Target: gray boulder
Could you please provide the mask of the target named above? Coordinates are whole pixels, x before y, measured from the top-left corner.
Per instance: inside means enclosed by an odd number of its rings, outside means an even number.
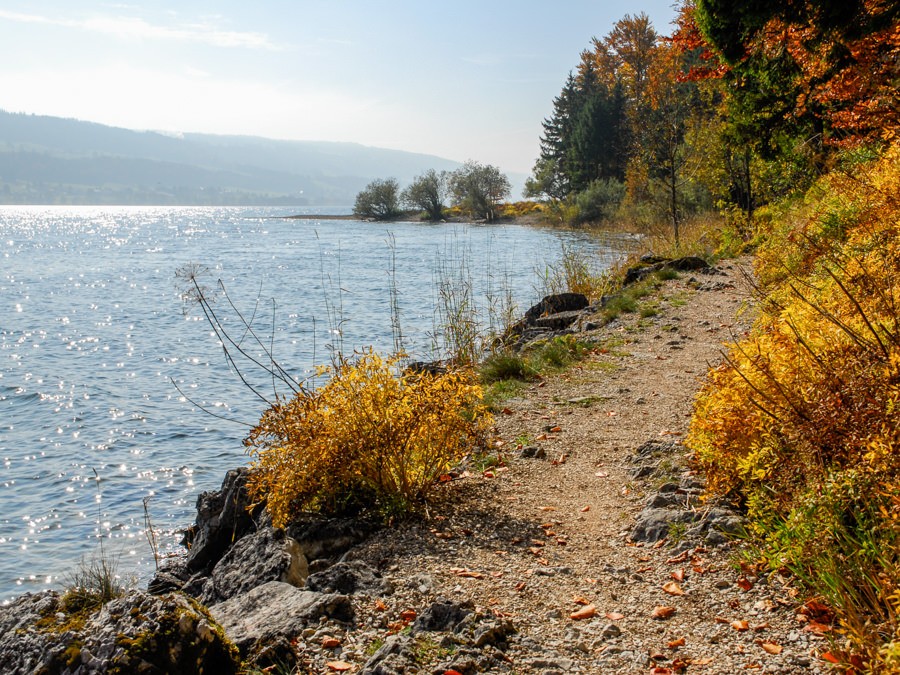
[[[391,582],[385,579],[373,568],[364,562],[360,561],[339,562],[319,572],[310,575],[306,581],[307,589],[321,593],[362,594],[377,596],[390,595],[394,590]]]
[[[255,517],[263,509],[262,505],[257,505],[252,511],[248,511],[251,502],[247,492],[246,485],[250,472],[249,467],[241,467],[227,472],[220,490],[204,492],[198,496],[196,523],[186,531],[184,543],[189,550],[186,562],[187,568],[190,572],[196,572],[213,567],[235,541],[256,529]]]
[[[305,585],[309,573],[307,561],[298,543],[283,532],[270,527],[265,527],[238,540],[213,568],[210,581],[205,584],[199,598],[206,606],[222,602],[270,581],[278,581],[298,587]]]
[[[279,581],[272,581],[209,608],[210,613],[245,655],[256,645],[270,644],[285,638],[289,640],[297,636],[311,623],[318,623],[322,617],[342,622],[353,622],[354,612],[350,599],[346,595],[334,594],[323,594],[301,589]]]

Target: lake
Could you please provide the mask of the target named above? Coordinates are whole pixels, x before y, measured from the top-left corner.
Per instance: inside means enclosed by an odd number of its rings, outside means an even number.
[[[298,378],[306,377],[338,348],[345,354],[367,347],[392,352],[399,322],[406,351],[420,359],[439,357],[438,286],[449,281],[469,287],[487,322],[498,317],[508,295],[520,314],[543,295],[542,272],[558,262],[564,246],[595,251],[602,266],[616,258],[615,248],[583,233],[525,226],[405,223],[380,224],[350,220],[289,220],[281,217],[303,211],[287,208],[103,207],[0,207],[0,602],[23,592],[61,586],[80,560],[95,555],[102,540],[105,553],[118,558],[122,575],[144,581],[153,571],[153,557],[145,535],[145,501],[163,553],[179,550],[176,529],[192,522],[197,494],[219,486],[226,470],[247,462],[241,440],[265,407],[227,363],[220,344],[198,306],[186,300],[177,272],[191,265],[215,299],[214,310],[245,352],[265,359],[265,352],[240,322],[238,310],[279,363]],[[247,377],[271,399],[272,382],[249,369]]]

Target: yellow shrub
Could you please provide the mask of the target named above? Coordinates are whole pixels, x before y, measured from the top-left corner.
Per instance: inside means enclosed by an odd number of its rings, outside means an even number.
[[[301,510],[317,510],[334,513],[354,509],[371,510],[386,518],[404,514],[421,506],[441,475],[445,473],[475,447],[484,443],[491,419],[480,404],[482,391],[472,370],[462,370],[444,374],[410,373],[396,374],[397,358],[384,359],[369,350],[337,365],[328,384],[315,391],[305,391],[268,409],[244,443],[255,460],[249,490],[255,500],[265,500],[276,527],[284,526]]]
[[[731,346],[727,364],[712,372],[696,403],[688,440],[713,492],[731,497],[747,505],[753,530],[764,538],[772,565],[787,564],[832,603],[858,653],[878,654],[877,632],[862,627],[888,627],[882,633],[895,635],[897,611],[884,598],[900,584],[900,529],[897,518],[882,509],[887,500],[896,499],[900,481],[900,211],[900,147],[895,147],[876,163],[852,175],[836,173],[822,178],[802,203],[796,203],[775,217],[769,239],[760,249],[756,267],[764,292],[762,311],[749,338]],[[856,587],[874,589],[868,595],[852,590]]]

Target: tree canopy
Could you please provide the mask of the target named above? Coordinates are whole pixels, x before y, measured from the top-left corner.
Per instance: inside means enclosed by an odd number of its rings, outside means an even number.
[[[356,197],[354,208],[354,214],[361,217],[383,220],[395,217],[400,214],[399,203],[400,188],[397,180],[393,178],[386,179],[376,179],[370,182]]]

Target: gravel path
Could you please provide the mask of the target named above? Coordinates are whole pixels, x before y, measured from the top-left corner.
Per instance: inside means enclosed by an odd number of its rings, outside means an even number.
[[[601,345],[589,358],[567,372],[532,385],[497,415],[499,466],[475,468],[447,487],[452,497],[430,520],[381,533],[350,552],[349,558],[367,562],[395,585],[394,593],[355,596],[359,623],[353,631],[330,624],[308,633],[306,661],[312,672],[380,672],[647,673],[826,672],[817,655],[828,648],[815,615],[798,607],[790,584],[778,574],[762,574],[738,562],[737,545],[725,541],[708,523],[733,522],[735,516],[698,500],[702,482],[688,470],[683,445],[694,397],[710,364],[719,362],[721,345],[746,329],[748,290],[744,277],[747,260],[722,263],[719,275],[688,275],[665,282],[656,301],[658,314],[651,317],[627,316],[590,335]],[[465,628],[421,633],[407,627],[418,617],[434,615],[437,600],[470,615],[468,638],[461,638]],[[654,513],[672,518],[658,541],[633,541],[635,521]]]

